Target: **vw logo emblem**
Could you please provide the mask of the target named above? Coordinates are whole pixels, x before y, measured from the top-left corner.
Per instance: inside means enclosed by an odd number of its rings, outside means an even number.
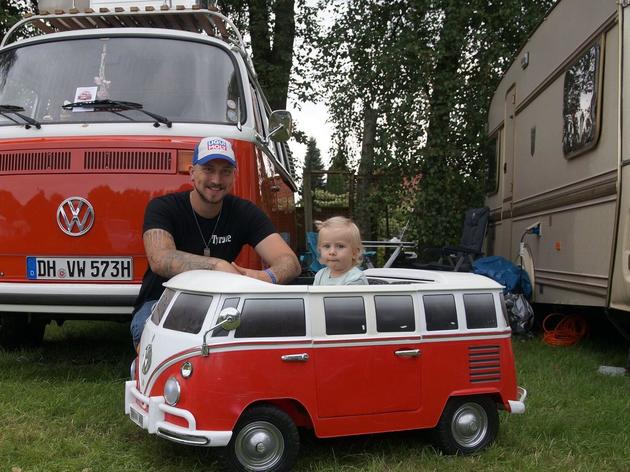
[[[145,350],[144,359],[142,365],[142,371],[143,375],[146,375],[151,365],[152,351],[152,347],[150,343],[146,348]]]
[[[74,196],[66,199],[60,204],[57,210],[57,222],[61,230],[66,234],[73,237],[80,236],[88,232],[91,228],[94,222],[95,216],[94,210],[89,201],[81,197]]]

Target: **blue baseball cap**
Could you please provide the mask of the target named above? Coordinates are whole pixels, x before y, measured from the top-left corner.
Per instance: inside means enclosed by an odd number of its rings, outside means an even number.
[[[233,150],[230,142],[222,138],[216,137],[206,137],[201,140],[199,144],[195,146],[192,163],[194,165],[203,165],[215,159],[221,159],[230,163],[235,168],[237,164]]]

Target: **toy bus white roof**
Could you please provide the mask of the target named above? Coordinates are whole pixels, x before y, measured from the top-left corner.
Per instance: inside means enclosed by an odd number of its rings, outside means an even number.
[[[424,291],[487,290],[496,291],[502,289],[501,285],[486,277],[469,273],[428,271],[413,269],[369,269],[363,272],[370,279],[378,279],[382,282],[372,285],[320,286],[306,285],[276,285],[245,276],[217,271],[197,270],[185,272],[172,278],[163,285],[174,290],[201,293],[221,293],[225,294],[242,293],[324,293],[338,292],[343,293],[354,292],[359,293],[375,291],[379,292]]]

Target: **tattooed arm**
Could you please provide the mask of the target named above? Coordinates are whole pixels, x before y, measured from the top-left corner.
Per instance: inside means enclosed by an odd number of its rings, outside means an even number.
[[[204,269],[217,270],[226,272],[239,273],[230,263],[222,259],[197,255],[177,250],[172,235],[168,232],[162,229],[149,229],[143,235],[143,240],[148,261],[152,271],[162,277],[169,278],[182,272],[195,269]]]
[[[268,265],[276,280],[272,280],[271,276],[265,271],[249,269],[240,267],[233,263],[232,266],[238,270],[241,274],[254,278],[268,282],[279,283],[288,283],[300,274],[301,268],[298,260],[295,254],[278,233],[275,233],[270,235],[257,244],[255,249],[258,254],[265,262]]]

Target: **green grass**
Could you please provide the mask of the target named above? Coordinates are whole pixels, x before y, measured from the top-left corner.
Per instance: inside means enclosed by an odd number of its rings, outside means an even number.
[[[628,344],[613,333],[598,333],[572,347],[549,347],[538,337],[529,340],[513,339],[520,384],[528,388],[527,412],[523,415],[501,414],[500,432],[496,443],[482,453],[472,457],[450,457],[441,455],[430,445],[428,433],[423,431],[322,440],[305,434],[296,470],[309,471],[530,471],[630,471],[630,377],[602,376],[596,372],[600,365],[625,365]],[[182,446],[148,435],[131,423],[123,414],[123,386],[133,354],[127,325],[106,322],[68,322],[63,328],[49,325],[42,348],[12,352],[0,352],[0,471],[44,472],[67,471],[89,472],[106,471],[218,471],[216,450]]]

